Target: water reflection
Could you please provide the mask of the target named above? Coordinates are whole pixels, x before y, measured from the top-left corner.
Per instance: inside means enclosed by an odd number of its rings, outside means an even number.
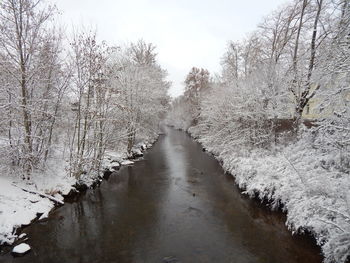
[[[10,254],[0,258],[0,262],[164,262],[164,258],[176,259],[182,262],[226,262],[307,263],[321,262],[318,249],[306,238],[292,237],[284,225],[283,215],[269,211],[257,202],[241,195],[231,176],[225,175],[217,161],[202,151],[200,146],[182,132],[167,129],[166,133],[145,156],[143,161],[137,162],[133,167],[125,167],[98,188],[85,193],[78,202],[67,204],[54,212],[47,222],[32,225],[25,230],[29,235],[33,251],[23,258],[13,259]]]

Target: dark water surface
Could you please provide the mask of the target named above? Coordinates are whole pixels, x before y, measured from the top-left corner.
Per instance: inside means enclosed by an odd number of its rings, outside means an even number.
[[[321,262],[320,251],[308,237],[293,237],[284,224],[285,217],[280,213],[271,211],[257,202],[240,194],[231,176],[225,175],[221,167],[215,159],[202,151],[201,147],[183,132],[167,129],[166,135],[162,135],[152,149],[148,151],[143,160],[139,161],[133,166],[123,168],[99,187],[80,196],[77,202],[69,203],[54,211],[46,222],[36,223],[24,230],[29,236],[29,243],[32,247],[32,252],[21,258],[13,258],[10,254],[0,257],[0,262],[46,262],[50,263],[61,262],[187,262],[284,263],[308,263]]]

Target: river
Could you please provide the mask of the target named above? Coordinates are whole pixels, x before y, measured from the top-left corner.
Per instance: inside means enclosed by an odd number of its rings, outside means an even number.
[[[201,146],[190,138],[186,133],[167,128],[165,133],[145,155],[143,159],[137,162],[132,166],[124,167],[95,189],[89,190],[79,196],[74,202],[68,203],[51,213],[49,219],[44,222],[38,222],[24,229],[28,236],[32,251],[23,257],[13,258],[10,254],[0,257],[0,262],[46,262],[50,263],[75,262],[136,262],[180,262],[281,263],[320,263],[322,259],[319,249],[311,238],[302,236],[292,236],[285,226],[285,216],[280,212],[273,212],[256,200],[252,200],[241,194],[239,189],[235,186],[233,177],[225,173],[217,161],[210,155],[202,151]]]

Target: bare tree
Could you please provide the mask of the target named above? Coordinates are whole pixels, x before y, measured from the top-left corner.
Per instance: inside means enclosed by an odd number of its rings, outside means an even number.
[[[16,133],[17,140],[18,154],[17,158],[19,163],[25,170],[28,176],[33,167],[40,163],[42,154],[47,150],[43,137],[43,127],[39,124],[44,122],[37,114],[39,110],[45,111],[40,116],[47,115],[47,107],[40,109],[39,105],[42,100],[48,100],[47,96],[50,92],[52,87],[53,77],[49,75],[42,76],[43,71],[48,72],[42,62],[45,56],[51,56],[51,58],[45,62],[49,63],[49,71],[60,66],[54,61],[59,56],[60,48],[56,45],[60,40],[55,38],[47,32],[46,27],[55,13],[55,9],[50,6],[43,6],[41,1],[17,0],[7,0],[0,3],[0,20],[2,21],[0,27],[0,51],[2,59],[0,64],[2,72],[6,72],[7,76],[12,79],[11,83],[15,89],[9,91],[9,101],[13,108],[12,112],[20,112],[20,115],[9,123],[9,142],[13,147],[14,139],[14,133]],[[46,77],[46,84],[43,88],[42,77]],[[19,129],[14,132],[14,125]],[[42,92],[44,88],[47,91]]]

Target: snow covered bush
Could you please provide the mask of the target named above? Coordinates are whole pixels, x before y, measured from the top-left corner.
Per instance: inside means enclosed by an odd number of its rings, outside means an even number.
[[[98,175],[106,148],[126,147],[118,150],[131,152],[132,147],[140,140],[154,140],[159,130],[159,122],[163,118],[168,106],[167,90],[170,84],[165,80],[166,72],[158,65],[154,45],[140,41],[129,45],[123,49],[107,45],[105,41],[99,41],[94,30],[76,30],[70,40],[65,37],[55,22],[58,13],[56,8],[40,0],[35,3],[29,0],[19,1],[7,1],[0,2],[0,112],[4,117],[0,124],[1,147],[0,152],[2,167],[13,168],[14,172],[29,180],[31,173],[38,169],[45,170],[50,159],[68,160],[67,171],[78,179],[83,174]],[[69,47],[62,43],[69,40]]]
[[[222,163],[224,169],[233,175],[237,183],[244,193],[270,202],[272,208],[282,208],[287,214],[287,226],[294,234],[307,231],[313,234],[324,255],[324,261],[328,263],[343,263],[349,260],[350,254],[350,139],[350,6],[347,0],[331,1],[323,0],[289,2],[268,16],[248,38],[240,42],[230,42],[222,60],[222,74],[220,78],[210,83],[209,88],[201,97],[197,121],[190,124],[183,121],[188,107],[184,99],[175,102],[169,119],[177,126],[186,123],[182,126]]]
[[[106,166],[111,167],[111,161],[121,162],[126,158],[141,155],[138,143],[147,144],[154,142],[160,131],[159,124],[167,111],[169,99],[167,92],[170,85],[166,78],[167,73],[158,63],[154,44],[141,40],[123,47],[110,46],[104,41],[99,40],[94,30],[75,30],[71,39],[63,34],[63,29],[56,23],[59,12],[56,8],[43,0],[23,0],[19,1],[5,0],[0,2],[0,180],[0,244],[13,242],[17,236],[14,232],[18,228],[29,223],[37,217],[36,212],[47,215],[54,205],[46,199],[37,200],[36,194],[23,194],[14,184],[31,191],[37,191],[42,195],[56,196],[61,199],[75,187],[89,187],[100,180]]]

